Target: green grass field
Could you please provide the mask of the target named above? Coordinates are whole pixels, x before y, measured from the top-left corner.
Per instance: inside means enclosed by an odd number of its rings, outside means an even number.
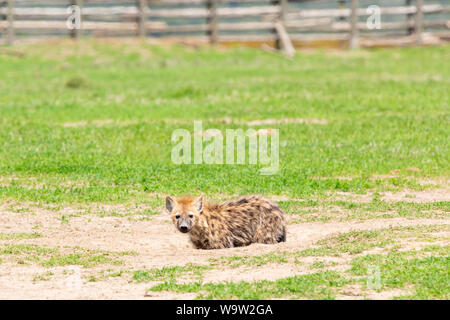
[[[230,51],[194,50],[182,47],[163,48],[146,45],[140,46],[89,44],[89,51],[65,42],[54,48],[41,46],[27,48],[24,59],[2,55],[0,64],[3,75],[0,88],[1,120],[0,139],[1,145],[0,172],[2,176],[33,177],[49,187],[36,192],[19,184],[1,188],[1,196],[19,199],[54,202],[79,201],[121,201],[138,197],[146,192],[187,193],[202,191],[206,193],[269,193],[303,197],[331,190],[362,192],[370,188],[416,186],[407,167],[417,167],[422,171],[412,176],[440,177],[449,175],[448,117],[449,113],[449,47],[413,49],[361,51],[347,56],[340,56],[323,53],[298,55],[293,61],[256,50],[235,49]],[[247,120],[274,118],[326,119],[327,125],[286,124],[280,128],[280,141],[287,143],[280,151],[280,172],[277,176],[262,177],[255,166],[226,166],[222,165],[184,166],[173,165],[170,160],[171,134],[177,128],[193,129],[193,120],[211,120],[203,126],[221,129],[229,126],[219,121],[226,117]],[[401,170],[399,177],[388,181],[367,179],[374,174],[388,174],[392,170]],[[90,123],[99,120],[113,121],[100,126]],[[352,177],[351,181],[336,180],[339,176]],[[74,182],[75,186],[64,186],[63,181]],[[75,126],[80,121],[87,121],[86,125]]]
[[[84,40],[78,44],[68,41],[21,45],[14,48],[0,48],[0,193],[4,226],[0,234],[0,268],[17,264],[39,268],[33,279],[52,279],[48,269],[56,265],[76,264],[88,269],[84,275],[91,283],[127,278],[133,283],[145,283],[151,292],[195,293],[202,298],[337,298],[357,289],[359,298],[372,298],[365,285],[367,264],[377,265],[381,271],[382,286],[376,290],[399,290],[387,298],[448,299],[450,294],[448,248],[449,230],[418,229],[407,237],[412,243],[428,241],[431,247],[401,249],[394,246],[396,239],[374,230],[380,239],[367,245],[359,235],[350,236],[346,243],[327,251],[326,244],[317,243],[301,253],[288,249],[286,255],[275,255],[270,249],[215,253],[198,268],[171,263],[146,270],[128,263],[136,255],[120,255],[112,244],[100,250],[117,252],[110,256],[101,254],[93,248],[76,248],[77,243],[46,244],[48,224],[33,219],[44,211],[56,225],[62,238],[74,219],[84,219],[86,223],[107,218],[149,224],[161,214],[164,195],[203,194],[208,198],[219,200],[242,194],[259,193],[280,199],[280,205],[289,214],[292,231],[303,223],[324,224],[385,219],[435,219],[429,222],[440,226],[449,223],[450,131],[450,46],[394,49],[359,50],[348,52],[300,52],[291,60],[275,54],[253,49],[193,48],[179,45],[159,46],[135,41],[115,42]],[[260,124],[251,128],[278,128],[280,133],[280,171],[272,176],[259,175],[260,165],[176,165],[171,162],[172,132],[179,127],[193,131],[193,120],[203,120],[203,129],[250,128],[249,121],[296,119],[291,123]],[[233,269],[227,259],[237,262],[240,268],[250,265],[260,267],[305,263],[310,271],[279,278],[229,282],[202,282],[202,274],[212,270]],[[7,215],[32,214],[28,224],[14,223]],[[334,257],[347,253],[348,259],[331,263],[320,256]],[[192,282],[178,283],[176,278],[185,274],[193,277]],[[313,261],[303,262],[304,257],[320,257]],[[393,197],[401,192],[408,193],[401,199]],[[25,56],[10,54],[12,50],[23,52]],[[432,233],[439,234],[435,238],[422,240]],[[151,258],[138,250],[145,262]],[[348,270],[335,269],[342,263]],[[113,269],[98,270],[104,264]],[[111,207],[99,210],[98,204]],[[383,253],[371,251],[378,247]]]

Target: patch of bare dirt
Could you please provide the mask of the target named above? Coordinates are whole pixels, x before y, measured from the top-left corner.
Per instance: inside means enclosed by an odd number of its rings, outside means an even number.
[[[405,202],[422,203],[439,202],[450,201],[450,188],[434,188],[436,189],[422,190],[423,191],[406,190],[394,192],[390,191],[380,192],[381,196],[381,200],[385,201],[394,202],[398,202],[402,201]],[[334,201],[347,201],[359,203],[367,203],[372,201],[374,197],[374,193],[358,194],[351,192],[342,192],[338,191],[331,194],[329,200]]]
[[[271,119],[266,119],[250,121],[246,123],[249,126],[269,125],[276,124],[293,124],[291,123],[300,124],[311,124],[324,125],[328,124],[327,120],[325,119],[307,118],[281,118],[275,119],[269,118]]]
[[[348,267],[347,261],[341,258],[333,257],[303,257],[299,258],[297,263],[269,263],[258,266],[245,266],[226,268],[213,269],[205,272],[202,278],[204,282],[208,282],[217,283],[227,281],[234,282],[245,281],[250,282],[254,281],[267,280],[274,281],[279,279],[298,275],[311,274],[316,272],[319,270],[328,270],[343,271],[347,269]],[[319,262],[325,262],[324,268],[311,268],[312,263]],[[331,266],[325,264],[329,262],[338,262],[345,263],[343,264]]]
[[[342,50],[331,48],[330,48],[326,50],[322,50],[315,48],[307,48],[303,47],[299,49],[300,53],[305,54],[316,54],[319,52],[325,55],[327,55],[342,58],[368,57],[370,55],[370,51],[364,50]]]
[[[151,286],[149,283],[140,283],[132,282],[128,279],[124,277],[116,278],[112,281],[106,281],[90,282],[84,275],[90,274],[90,270],[85,269],[74,266],[51,268],[47,268],[35,266],[14,266],[6,267],[0,266],[0,299],[131,299],[135,300],[142,299],[193,299],[196,294],[176,294],[168,292],[153,292],[149,294],[145,294],[146,290]],[[34,280],[36,275],[49,273],[48,272],[54,273],[48,276],[48,280]],[[73,270],[75,267],[76,273],[66,274],[66,270]]]
[[[350,181],[352,180],[356,177],[344,176],[326,177],[327,176],[321,177],[317,176],[312,178],[315,180],[333,180]]]
[[[380,198],[384,201],[395,202],[403,201],[404,202],[425,203],[434,202],[439,202],[450,201],[450,193],[449,189],[435,189],[431,190],[418,191],[408,190],[397,192],[384,192],[382,198]]]
[[[371,193],[362,194],[358,194],[351,192],[344,192],[338,191],[333,193],[329,199],[329,200],[334,201],[346,201],[360,203],[366,203],[371,202],[373,198],[373,194]]]
[[[133,125],[143,122],[142,120],[118,120],[107,119],[103,120],[93,120],[89,121],[85,120],[74,122],[67,122],[62,124],[62,126],[66,128],[81,127],[91,126],[94,127],[115,126],[119,127]]]
[[[312,273],[314,270],[308,270],[305,266],[287,263],[277,264],[270,263],[261,266],[249,268],[250,267],[228,268],[221,268],[219,272],[216,270],[211,270],[204,273],[203,281],[215,283],[227,281],[233,282],[242,281],[247,281],[249,282],[263,280],[275,280],[300,274]]]
[[[401,295],[407,295],[409,291],[402,289],[396,289],[390,290],[378,291],[371,289],[367,289],[363,290],[360,284],[353,284],[345,287],[337,296],[337,300],[358,300],[362,298],[366,298],[374,300],[388,300]]]
[[[442,246],[440,247],[448,246],[450,245],[450,241],[448,240],[429,242],[431,241],[413,241],[399,240],[398,245],[402,246],[397,250],[399,251],[403,251],[420,250],[430,246]],[[446,236],[449,237],[448,233]]]
[[[441,178],[423,178],[418,181],[418,183],[421,185],[441,186],[447,186],[448,189],[450,185],[450,181],[449,179]]]
[[[168,214],[162,213],[151,217],[147,220],[136,220],[113,216],[102,217],[87,213],[70,217],[64,224],[61,220],[62,215],[70,215],[70,208],[56,209],[8,210],[8,205],[1,205],[0,210],[0,233],[38,232],[43,236],[32,239],[14,240],[14,243],[33,244],[44,247],[68,250],[76,246],[88,249],[117,252],[124,251],[138,252],[138,255],[125,255],[120,257],[124,264],[114,268],[129,271],[188,264],[210,264],[209,259],[225,256],[248,255],[259,255],[275,251],[296,251],[308,248],[316,241],[332,235],[355,230],[369,230],[394,226],[412,226],[434,224],[449,224],[450,220],[434,219],[413,220],[398,218],[373,220],[360,222],[307,223],[288,225],[287,242],[274,245],[254,244],[248,247],[214,250],[195,250],[188,241],[188,236],[177,232],[171,223]],[[87,276],[107,266],[82,269],[83,280],[81,292],[71,292],[64,281],[69,275],[58,272],[47,281],[32,281],[38,275],[54,269],[45,268],[38,265],[18,265],[6,260],[0,264],[0,298],[10,299],[15,298],[35,299],[40,298],[51,299],[86,298],[91,299],[158,298],[191,297],[187,295],[174,295],[170,293],[152,293],[150,297],[145,297],[145,290],[150,287],[149,283],[130,282],[130,276],[112,277],[97,282],[89,282]],[[218,279],[229,280],[251,280],[272,279],[309,272],[305,266],[288,264],[281,266],[266,265],[246,271],[232,268],[221,268],[205,272],[206,280]],[[132,207],[110,207],[110,210],[133,210]],[[73,213],[79,213],[74,208]]]

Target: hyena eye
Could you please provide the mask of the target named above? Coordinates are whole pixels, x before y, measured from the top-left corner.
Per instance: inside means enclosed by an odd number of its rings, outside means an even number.
[[[179,219],[180,217],[180,215],[178,213],[175,217],[177,218],[175,219]]]
[[[189,214],[189,218],[193,219],[191,218],[193,218],[193,214]]]

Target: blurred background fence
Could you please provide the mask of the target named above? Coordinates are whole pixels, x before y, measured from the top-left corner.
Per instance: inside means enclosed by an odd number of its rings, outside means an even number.
[[[45,37],[128,37],[133,36],[215,43],[278,44],[284,33],[295,46],[310,45],[335,45],[352,47],[376,45],[401,45],[433,43],[450,39],[450,1],[414,0],[244,0],[237,1],[221,0],[31,0],[0,0],[0,43],[8,43]],[[75,28],[78,17],[80,22],[79,29]]]

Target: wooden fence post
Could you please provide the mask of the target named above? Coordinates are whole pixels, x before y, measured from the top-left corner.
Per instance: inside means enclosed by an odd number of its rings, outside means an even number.
[[[406,15],[406,20],[408,24],[407,30],[407,34],[409,35],[413,34],[414,30],[414,28],[415,27],[411,26],[408,25],[414,21],[414,15],[413,13],[409,13],[407,14]],[[412,3],[412,0],[405,0],[405,6],[410,7]]]
[[[423,39],[422,35],[423,31],[423,0],[416,0],[416,13],[415,26],[416,40],[416,44],[418,45],[422,45],[423,43]]]
[[[208,4],[209,15],[208,19],[209,29],[208,34],[209,32],[209,38],[210,44],[218,44],[217,15],[218,0],[209,0],[207,6]]]
[[[284,24],[285,22],[288,9],[288,0],[281,0],[280,3],[280,22]]]
[[[276,47],[279,49],[284,51],[286,55],[290,58],[294,57],[295,53],[295,49],[285,27],[286,18],[288,7],[288,0],[279,0],[278,4],[280,9],[279,18],[275,23],[275,31],[277,36],[276,41]]]
[[[4,11],[3,10],[3,8],[6,8],[7,2],[3,0],[0,0],[0,10]],[[6,13],[4,14],[0,14],[0,22],[4,20],[7,21],[7,18]],[[0,35],[1,39],[5,39],[4,31],[1,27],[0,29]],[[6,28],[5,29],[6,31]]]
[[[338,8],[341,9],[345,9],[346,5],[345,2],[346,4],[346,0],[338,0]],[[345,17],[341,16],[339,17],[339,21],[344,21],[345,19]]]
[[[284,24],[286,19],[287,9],[287,0],[273,0],[272,2],[271,0],[271,5],[276,6],[278,6],[279,10],[278,20],[274,23],[281,23],[283,26],[283,30],[284,28]],[[278,49],[282,49],[282,45],[279,32],[278,31],[279,28],[275,25],[274,30],[275,35],[277,36],[275,42],[275,47]]]
[[[146,25],[147,15],[146,17],[147,1],[145,0],[137,0],[138,13],[138,35],[141,39],[146,37]]]
[[[275,24],[275,29],[277,33],[278,39],[279,44],[281,49],[285,52],[286,56],[290,58],[294,57],[295,53],[295,49],[284,26],[284,25],[281,21],[277,21]]]
[[[14,20],[14,16],[13,12],[14,8],[14,4],[15,0],[8,0],[7,3],[8,7],[7,14],[7,20],[8,22],[7,27],[7,36],[6,38],[7,44],[11,45],[13,44],[15,39]]]
[[[80,38],[81,32],[81,25],[80,27],[80,29],[75,28],[70,30],[70,37],[76,40],[77,40]],[[74,5],[79,7],[80,11],[80,24],[81,24],[81,13],[83,2],[83,0],[70,0],[69,4],[72,6]]]
[[[350,41],[349,46],[352,50],[359,47],[359,39],[358,20],[358,16],[357,12],[358,8],[358,0],[351,0],[350,24]]]

